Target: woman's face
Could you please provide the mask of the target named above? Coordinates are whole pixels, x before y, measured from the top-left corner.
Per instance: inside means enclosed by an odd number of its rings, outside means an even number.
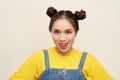
[[[52,30],[51,31],[53,40],[56,46],[56,50],[59,51],[57,52],[63,55],[70,53],[70,52],[72,48],[72,47],[76,34],[75,30],[73,26],[68,20],[63,18],[64,19],[59,19],[54,22],[52,28]]]

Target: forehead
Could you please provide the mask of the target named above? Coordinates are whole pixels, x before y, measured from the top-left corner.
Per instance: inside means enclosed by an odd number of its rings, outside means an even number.
[[[52,28],[53,29],[57,29],[61,30],[72,29],[73,31],[74,27],[73,26],[67,19],[63,18],[62,19],[58,19],[55,21],[54,22]]]

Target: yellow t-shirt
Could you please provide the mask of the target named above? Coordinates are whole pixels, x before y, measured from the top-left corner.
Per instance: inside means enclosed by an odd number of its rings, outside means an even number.
[[[11,80],[38,80],[40,76],[45,69],[45,65],[44,54],[43,50],[39,50],[39,51],[34,52],[20,68],[8,79]],[[82,52],[73,48],[70,54],[65,56],[62,56],[57,53],[55,49],[55,47],[51,48],[49,48],[48,51],[49,56],[50,68],[56,68],[73,69],[78,69],[78,68],[82,54]],[[84,74],[87,79],[88,80],[113,80],[113,79],[110,75],[104,68],[97,60],[92,54],[87,54],[84,65],[82,70]]]

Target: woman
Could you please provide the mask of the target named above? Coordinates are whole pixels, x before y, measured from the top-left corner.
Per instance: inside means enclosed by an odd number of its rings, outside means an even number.
[[[53,7],[49,7],[46,12],[49,17],[51,18],[49,27],[49,31],[51,32],[53,40],[56,46],[48,49],[46,50],[41,50],[37,51],[31,55],[31,56],[14,74],[8,79],[11,80],[113,80],[113,79],[109,74],[97,60],[92,54],[88,54],[88,53],[77,50],[76,49],[72,47],[73,43],[79,29],[79,27],[78,20],[82,20],[86,18],[86,14],[84,10],[79,11],[81,12],[77,11],[74,13],[68,10],[67,11],[63,10],[58,11],[54,8]]]

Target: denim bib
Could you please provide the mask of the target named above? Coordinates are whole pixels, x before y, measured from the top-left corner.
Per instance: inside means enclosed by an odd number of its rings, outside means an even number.
[[[59,69],[54,68],[50,68],[49,63],[48,51],[46,50],[44,50],[45,62],[46,69],[42,74],[39,79],[40,80],[86,80],[86,79],[82,71],[82,70],[84,63],[87,53],[85,52],[84,51],[81,59],[80,62],[78,69],[61,69],[57,68]]]

